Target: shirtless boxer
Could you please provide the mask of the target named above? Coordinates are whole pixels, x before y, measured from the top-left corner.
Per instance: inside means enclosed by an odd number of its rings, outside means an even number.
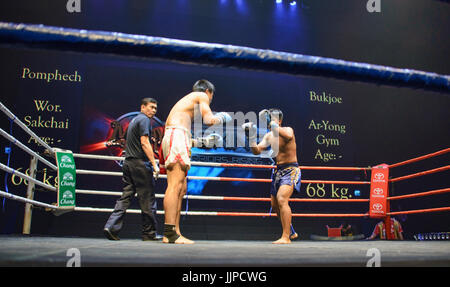
[[[267,119],[271,131],[265,135],[259,144],[256,143],[256,125],[250,122],[242,125],[249,139],[250,147],[253,154],[258,155],[269,146],[277,147],[276,161],[277,167],[272,173],[271,196],[271,204],[281,222],[283,231],[281,238],[273,242],[275,244],[286,244],[291,243],[291,239],[298,236],[295,232],[291,233],[292,228],[291,223],[292,214],[289,204],[289,200],[294,190],[299,193],[301,180],[301,172],[297,162],[297,154],[295,136],[292,127],[281,127],[283,115],[280,109],[272,109],[270,110],[264,110],[260,112],[260,118]]]
[[[162,148],[167,176],[167,187],[164,199],[165,221],[163,243],[190,244],[195,243],[181,235],[179,223],[182,199],[187,189],[187,183],[186,176],[190,166],[191,132],[191,124],[194,117],[194,109],[201,113],[204,124],[209,125],[222,124],[232,120],[231,116],[224,112],[213,114],[210,108],[210,104],[213,98],[215,90],[214,85],[206,80],[198,80],[193,87],[193,91],[179,100],[172,108],[166,121],[165,133],[162,142]]]

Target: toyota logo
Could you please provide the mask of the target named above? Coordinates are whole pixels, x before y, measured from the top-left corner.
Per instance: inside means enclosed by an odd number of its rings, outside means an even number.
[[[376,188],[372,191],[376,194],[379,195],[383,194],[383,189],[381,188]]]
[[[374,204],[372,205],[374,206],[372,206],[374,210],[378,211],[382,210],[383,206],[382,204],[378,203]]]
[[[384,174],[382,173],[376,173],[374,176],[375,179],[378,180],[383,180],[384,178]]]

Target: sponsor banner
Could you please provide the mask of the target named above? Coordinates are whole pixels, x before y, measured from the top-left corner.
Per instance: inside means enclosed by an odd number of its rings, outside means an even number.
[[[387,208],[388,185],[389,171],[388,165],[382,164],[372,168],[371,184],[370,189],[370,202],[369,213],[370,217],[377,218],[382,218],[386,216]]]
[[[75,162],[71,151],[56,151],[56,158],[58,169],[58,186],[57,184],[58,192],[58,207],[75,207],[75,195],[76,177],[76,173]]]

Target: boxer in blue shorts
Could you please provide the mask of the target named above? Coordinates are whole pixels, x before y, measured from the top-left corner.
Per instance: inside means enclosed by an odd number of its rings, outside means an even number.
[[[272,180],[270,193],[272,196],[276,196],[279,188],[283,185],[293,186],[295,192],[298,193],[300,192],[301,180],[301,171],[297,163],[289,163],[287,164],[277,165],[277,168],[272,171]]]
[[[273,171],[272,178],[271,193],[271,205],[273,210],[275,210],[281,222],[283,231],[281,238],[273,242],[275,244],[287,244],[291,243],[291,239],[298,237],[291,225],[292,213],[289,204],[289,200],[294,191],[299,192],[301,181],[301,172],[297,162],[297,151],[294,130],[290,127],[282,127],[283,113],[278,109],[262,110],[259,115],[262,121],[266,120],[269,124],[270,130],[263,138],[259,144],[256,143],[257,127],[251,122],[242,125],[249,140],[250,147],[253,154],[257,155],[270,146],[276,159],[277,169]]]

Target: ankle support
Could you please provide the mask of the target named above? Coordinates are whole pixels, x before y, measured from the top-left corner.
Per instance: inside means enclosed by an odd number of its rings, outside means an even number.
[[[175,242],[180,236],[176,233],[175,226],[176,225],[165,224],[164,227],[164,236],[168,239],[169,243],[175,243]]]

